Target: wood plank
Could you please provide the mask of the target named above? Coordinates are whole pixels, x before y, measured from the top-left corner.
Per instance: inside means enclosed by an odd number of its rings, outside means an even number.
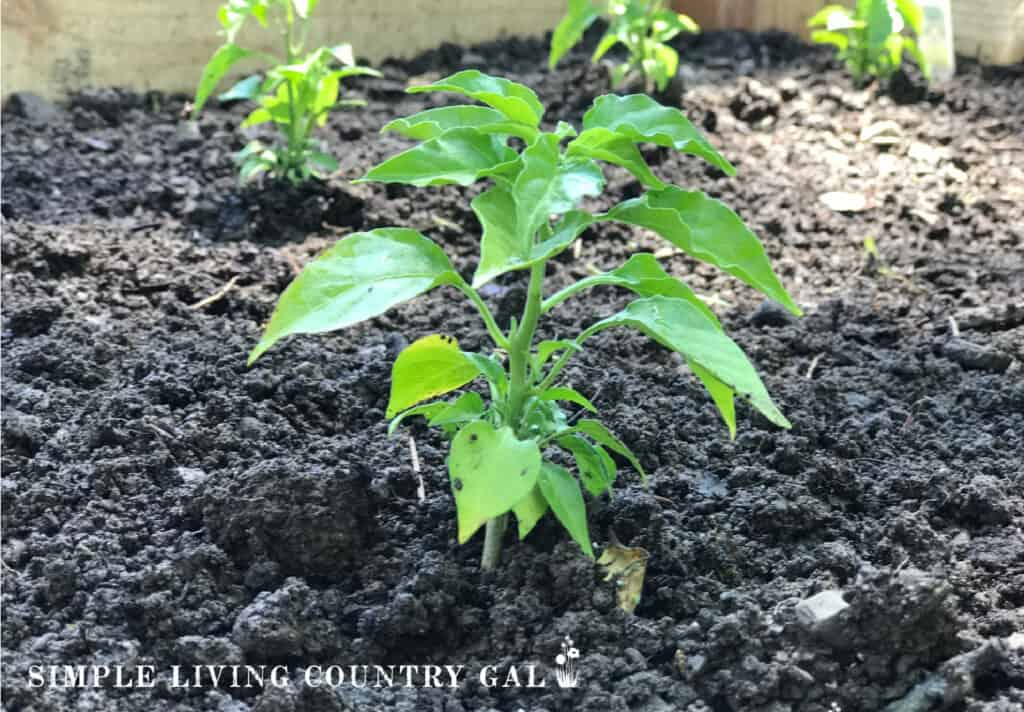
[[[983,62],[995,64],[1009,64],[1024,61],[1024,0],[960,0],[951,2],[953,20],[954,42],[957,53],[978,58]]]
[[[192,91],[205,63],[220,43],[216,13],[221,0],[141,0],[2,0],[3,21],[0,40],[4,94],[27,89],[54,99],[86,86],[123,86],[139,90]],[[351,41],[358,56],[378,61],[388,57],[409,57],[439,45],[442,41],[470,44],[508,35],[539,35],[554,27],[564,12],[564,4],[559,0],[322,0],[316,11],[314,28],[307,46]],[[245,46],[270,50],[279,42],[274,34],[253,26],[239,38]]]
[[[995,64],[1010,64],[1024,60],[1024,0],[953,0],[951,4],[954,24],[954,38],[957,54],[979,57],[982,61]],[[806,25],[807,19],[831,0],[674,0],[673,5],[677,11],[691,15],[705,29],[785,30],[807,38],[809,34]],[[851,4],[853,0],[840,0],[841,4]]]

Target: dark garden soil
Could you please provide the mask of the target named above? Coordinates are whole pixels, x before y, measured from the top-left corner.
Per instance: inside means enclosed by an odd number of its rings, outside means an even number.
[[[195,133],[178,126],[184,98],[90,90],[55,112],[16,100],[3,116],[3,709],[264,712],[372,710],[917,711],[940,709],[1000,712],[1024,710],[1024,71],[963,64],[955,81],[930,91],[904,76],[887,92],[854,89],[828,55],[781,34],[708,33],[685,47],[683,108],[739,168],[733,180],[691,158],[647,151],[661,177],[723,197],[759,232],[783,281],[808,314],[797,322],[746,288],[638,230],[602,225],[551,265],[551,288],[619,263],[634,249],[656,250],[667,267],[708,298],[795,426],[782,432],[745,408],[733,443],[702,389],[674,356],[636,335],[619,330],[596,336],[565,377],[591,398],[651,472],[649,490],[624,463],[614,498],[590,503],[594,540],[618,539],[651,552],[643,599],[631,617],[616,608],[614,588],[550,520],[521,544],[509,539],[500,571],[479,573],[480,537],[459,547],[441,437],[418,424],[386,439],[384,414],[391,359],[410,341],[440,329],[476,349],[485,337],[472,309],[443,289],[345,333],[290,340],[247,370],[244,358],[296,268],[349,231],[391,224],[418,228],[442,244],[465,273],[473,269],[479,229],[467,203],[477,189],[352,186],[345,182],[408,142],[376,134],[383,122],[454,98],[401,94],[407,78],[477,66],[536,86],[552,117],[578,118],[607,81],[580,50],[556,73],[544,71],[541,40],[510,40],[466,50],[451,45],[352,88],[370,107],[334,116],[323,136],[343,166],[338,179],[306,188],[237,188],[229,155],[247,140],[235,129],[244,107],[208,111]],[[309,687],[301,679],[309,665],[466,665],[460,689]],[[154,689],[30,688],[29,665],[156,665]],[[171,665],[286,664],[290,684],[253,689],[171,687]],[[564,336],[624,305],[626,295],[602,289],[556,310],[544,336]],[[544,689],[484,687],[480,668],[533,665]],[[581,652],[579,689],[556,687],[553,659],[567,634]],[[487,293],[504,319],[517,308],[522,276],[511,274]],[[842,189],[867,196],[862,213],[833,212],[817,196]],[[896,122],[894,145],[859,141],[861,129],[883,119]],[[636,181],[612,169],[604,205],[638,193]],[[408,437],[415,438],[426,496],[419,501]],[[850,606],[839,613],[800,602],[829,603],[839,591]]]

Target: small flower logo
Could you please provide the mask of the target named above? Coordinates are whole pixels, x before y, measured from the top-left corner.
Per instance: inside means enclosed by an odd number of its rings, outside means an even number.
[[[574,647],[573,641],[569,636],[565,636],[561,645],[561,652],[554,658],[557,666],[556,673],[556,680],[560,688],[576,688],[579,684],[579,672],[576,666],[576,661],[580,656],[580,652],[578,648]]]

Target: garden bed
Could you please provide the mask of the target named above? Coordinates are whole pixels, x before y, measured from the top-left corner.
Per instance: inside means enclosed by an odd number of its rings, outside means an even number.
[[[782,280],[807,315],[796,321],[731,278],[669,250],[651,234],[603,224],[552,263],[551,287],[618,265],[635,249],[657,251],[666,267],[707,299],[759,370],[794,427],[786,433],[742,407],[738,438],[731,442],[709,398],[677,358],[637,334],[605,332],[564,372],[649,469],[649,489],[625,466],[612,498],[591,504],[594,540],[618,539],[651,552],[642,602],[631,617],[616,608],[614,588],[551,520],[520,543],[508,542],[500,569],[480,575],[480,537],[460,548],[440,436],[418,424],[385,438],[390,362],[413,339],[442,330],[475,349],[486,336],[471,308],[440,290],[347,332],[291,340],[247,370],[244,360],[281,291],[307,259],[348,232],[393,224],[419,229],[442,245],[465,275],[472,270],[479,230],[466,198],[480,190],[347,184],[408,141],[376,133],[385,122],[450,99],[401,93],[407,79],[475,67],[534,86],[552,115],[577,121],[607,81],[579,49],[554,73],[541,69],[546,47],[540,40],[510,40],[469,49],[449,46],[352,85],[370,106],[333,116],[323,134],[344,175],[315,186],[238,188],[229,155],[246,142],[236,128],[245,108],[209,109],[195,133],[179,127],[185,98],[102,90],[82,93],[54,115],[23,105],[5,112],[3,138],[3,454],[5,707],[12,710],[595,710],[833,710],[932,710],[919,683],[942,688],[953,710],[1003,712],[1024,706],[1024,201],[1024,75],[1019,67],[996,71],[968,64],[951,84],[930,92],[904,76],[889,95],[853,88],[829,55],[781,34],[708,33],[683,46],[684,110],[740,171],[732,180],[694,158],[651,149],[646,155],[662,178],[724,198],[761,237]],[[302,669],[331,665],[465,665],[459,689],[307,687]],[[31,664],[156,665],[158,681],[152,689],[30,687]],[[171,686],[171,665],[286,664],[292,683],[267,689]],[[544,337],[571,333],[625,305],[626,295],[602,287],[586,305],[570,301],[554,312]],[[533,664],[546,688],[482,686],[480,668]],[[567,634],[581,651],[579,689],[554,685],[554,658]],[[804,598],[841,589],[850,608],[822,624],[809,626]],[[517,312],[523,275],[513,272],[487,293],[501,320]],[[834,212],[817,196],[847,190],[867,198],[862,212]],[[639,186],[625,171],[609,170],[608,204],[636,194]],[[883,119],[897,122],[892,146],[860,141],[861,130]],[[414,473],[410,435],[422,470]]]

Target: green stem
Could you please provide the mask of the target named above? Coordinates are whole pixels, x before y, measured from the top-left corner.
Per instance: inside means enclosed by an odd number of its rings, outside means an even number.
[[[552,366],[545,377],[538,386],[538,390],[543,391],[549,388],[554,382],[561,371],[578,349],[566,348]],[[580,345],[579,339],[576,345]]]
[[[529,361],[535,332],[541,311],[544,264],[539,262],[531,268],[530,279],[526,302],[521,320],[510,341],[509,356],[510,387],[509,392],[509,409],[510,423],[515,430],[519,429],[523,406],[529,394],[531,384],[529,380]]]
[[[508,517],[507,513],[487,521],[485,527],[485,540],[481,563],[482,570],[489,571],[496,568],[500,560],[503,537],[506,530]]]
[[[610,283],[615,284],[614,277],[610,277],[607,273],[603,273],[584,278],[562,289],[543,300],[541,307],[541,315],[545,314],[563,302],[585,289],[590,287],[599,286]]]
[[[518,434],[523,416],[523,408],[532,389],[530,359],[534,336],[541,311],[544,270],[544,263],[538,263],[531,268],[526,304],[521,319],[508,343],[510,383],[507,415],[509,424]],[[503,537],[507,523],[507,513],[486,522],[484,547],[481,565],[482,570],[492,570],[500,559]]]
[[[290,79],[286,79],[288,91],[289,109],[289,126],[286,134],[287,142],[287,156],[286,165],[291,166],[296,159],[297,143],[296,131],[297,127],[296,104],[293,85]],[[287,62],[290,66],[295,60],[295,50],[293,44],[294,10],[291,2],[286,2],[286,28],[285,37]]]

